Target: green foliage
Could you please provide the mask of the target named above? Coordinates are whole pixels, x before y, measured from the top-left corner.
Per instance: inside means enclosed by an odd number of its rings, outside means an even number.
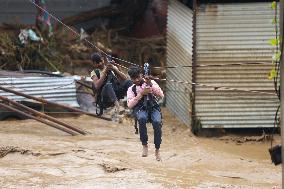
[[[268,75],[268,79],[272,80],[273,79],[276,77],[277,77],[277,72],[275,66],[278,62],[279,63],[281,55],[281,52],[278,50],[280,45],[282,41],[282,39],[278,36],[278,29],[277,12],[277,2],[275,1],[274,0],[271,4],[271,9],[275,10],[274,13],[275,14],[273,20],[272,19],[272,23],[274,26],[276,31],[275,32],[275,38],[269,40],[269,44],[274,47],[276,47],[276,49],[272,56],[272,64],[274,64],[272,69],[270,71]]]
[[[277,73],[276,75],[276,71],[275,68],[272,68],[268,76],[268,79],[271,80],[276,77]]]
[[[281,53],[282,52],[278,51],[274,53],[272,57],[273,63],[278,62],[280,61]]]
[[[272,23],[273,24],[277,24],[278,23],[276,18],[273,18]]]
[[[274,46],[278,46],[280,44],[280,40],[277,38],[273,38],[275,39],[270,39],[269,41],[270,45]]]
[[[271,9],[275,10],[277,8],[277,4],[276,1],[273,1],[271,4]]]

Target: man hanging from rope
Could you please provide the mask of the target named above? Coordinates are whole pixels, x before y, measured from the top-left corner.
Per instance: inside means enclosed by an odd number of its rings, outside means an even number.
[[[130,77],[134,84],[128,89],[127,94],[127,103],[129,108],[133,109],[133,115],[137,118],[139,126],[140,139],[142,143],[143,148],[142,153],[142,157],[148,157],[148,139],[146,123],[149,121],[152,122],[154,132],[155,155],[157,161],[160,161],[161,159],[159,150],[162,139],[162,132],[161,128],[162,124],[160,107],[157,101],[156,97],[164,98],[163,92],[157,83],[153,80],[149,79],[149,76],[143,77],[142,73],[139,67],[133,66],[129,69],[128,73]]]
[[[97,115],[103,115],[103,110],[111,106],[115,106],[115,110],[112,116],[113,118],[117,118],[118,115],[122,113],[119,103],[119,99],[123,99],[126,94],[128,88],[132,85],[132,81],[127,79],[127,76],[116,67],[113,60],[110,60],[110,57],[106,57],[104,60],[100,53],[92,53],[91,58],[92,62],[95,69],[91,73],[91,77],[93,81],[93,87],[97,93],[96,104],[99,111],[97,111]]]

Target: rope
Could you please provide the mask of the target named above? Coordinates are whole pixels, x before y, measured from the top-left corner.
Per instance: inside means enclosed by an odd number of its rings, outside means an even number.
[[[250,65],[269,65],[270,67],[271,63],[272,62],[240,62],[242,63],[237,63],[221,64],[209,64],[211,65],[202,64],[193,66],[195,65],[183,65],[171,66],[157,67],[153,67],[154,69],[169,68],[167,69],[176,68],[181,68],[192,67],[190,68],[197,67],[211,67],[228,66],[233,66]]]
[[[191,66],[193,65],[179,66],[165,66],[165,68],[175,68],[192,67],[202,67],[221,66],[229,66],[248,65],[258,65],[262,64],[267,65],[271,65],[271,63],[267,62],[243,62],[245,63],[241,63],[223,64],[203,65]],[[31,0],[29,0],[30,2],[38,8],[45,12],[45,13],[49,15],[55,20],[64,26],[75,34],[79,37],[82,36],[77,31],[73,29],[69,26],[64,23],[59,19],[45,9],[40,6]],[[111,55],[101,49],[93,43],[88,40],[89,39],[84,38],[83,40],[93,47],[95,47],[95,48],[106,56],[110,57],[111,56]],[[143,67],[139,65],[129,61],[119,58],[115,57],[111,57],[113,59],[127,63],[134,66]],[[152,67],[155,68],[162,68],[160,67]]]
[[[65,24],[60,20],[56,17],[40,6],[33,1],[31,0],[28,1],[30,2],[38,8],[40,9],[50,16],[55,20],[67,28],[79,37],[81,36],[80,34],[69,26]],[[93,47],[94,47],[99,51],[106,56],[112,56],[108,54],[93,43],[88,40],[85,37],[83,40]],[[114,57],[111,58],[133,65],[138,66],[140,66],[136,64],[126,60]]]
[[[211,85],[195,83],[194,82],[180,81],[176,80],[168,79],[152,78],[155,80],[166,81],[178,83],[182,84],[197,85],[195,86],[209,87],[214,88],[214,90],[222,89],[227,90],[237,91],[242,92],[247,92],[263,94],[268,95],[274,95],[274,93],[270,93],[261,91],[257,91],[241,89],[234,88],[221,86]]]
[[[214,90],[221,89],[237,91],[243,92],[247,92],[263,94],[270,95],[274,95],[274,93],[263,92],[261,91],[256,91],[241,89],[232,88],[228,87],[220,86],[215,86],[203,84],[194,83],[185,81],[179,81],[166,79],[154,78],[156,80],[173,82],[182,84],[197,85],[197,86],[210,87],[214,88]],[[79,37],[80,37],[80,34],[76,31],[64,23],[56,17],[40,6],[31,0],[28,1],[30,2],[50,16],[55,20],[67,28]],[[252,64],[256,65],[261,64],[268,64],[265,62],[256,62],[252,63],[241,63],[225,64],[205,65],[198,65],[197,67],[216,66],[236,65],[243,65],[248,64],[252,65]],[[85,41],[93,47],[95,47],[95,48],[106,56],[111,56],[98,47],[96,45],[85,38],[84,41]],[[141,67],[141,66],[131,62],[127,61],[126,60],[114,57],[112,57],[113,59],[127,63],[131,65],[135,65],[136,66]],[[190,67],[194,67],[192,66],[169,66],[166,68]],[[126,67],[118,63],[115,63],[115,65],[117,65],[128,70],[129,68]]]

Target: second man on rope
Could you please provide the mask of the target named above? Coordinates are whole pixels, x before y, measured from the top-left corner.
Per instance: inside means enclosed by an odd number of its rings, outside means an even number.
[[[115,106],[115,111],[112,116],[114,117],[121,113],[121,109],[119,103],[119,99],[123,99],[126,94],[128,88],[132,85],[132,81],[127,79],[127,76],[122,72],[119,69],[115,64],[114,60],[110,60],[110,57],[104,57],[99,53],[92,53],[91,58],[92,62],[95,69],[91,73],[91,77],[93,81],[93,88],[97,94],[96,100],[97,110],[97,115],[102,115],[104,110],[109,107]]]

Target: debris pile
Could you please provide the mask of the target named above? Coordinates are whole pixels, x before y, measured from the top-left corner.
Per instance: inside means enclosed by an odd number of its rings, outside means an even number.
[[[10,153],[17,153],[29,155],[38,156],[42,154],[38,153],[35,153],[29,150],[18,148],[20,147],[10,146],[3,146],[5,147],[0,147],[0,158],[2,158],[9,154]]]
[[[40,70],[45,71],[67,73],[79,75],[88,75],[92,67],[90,60],[90,54],[98,48],[119,58],[141,65],[145,62],[150,62],[152,66],[163,67],[165,64],[166,42],[165,32],[166,18],[162,19],[158,19],[157,25],[164,26],[154,36],[152,31],[145,31],[145,36],[141,38],[134,37],[137,32],[137,25],[143,25],[143,20],[146,22],[144,17],[146,13],[159,6],[147,1],[136,2],[136,1],[125,0],[120,3],[114,3],[107,7],[89,11],[63,18],[62,22],[68,25],[63,25],[55,21],[54,26],[50,25],[50,17],[43,15],[43,11],[39,9],[38,15],[35,19],[36,21],[34,25],[13,24],[5,24],[0,27],[0,69],[13,71],[30,70]],[[161,69],[156,69],[153,74],[161,74]],[[130,65],[123,62],[117,62],[127,67]],[[48,25],[43,29],[42,24]],[[90,26],[89,22],[95,23]],[[47,18],[47,20],[41,19],[38,18]]]
[[[105,163],[101,163],[103,164],[99,164],[104,170],[105,172],[109,173],[113,173],[121,171],[124,171],[128,169],[128,168],[118,166],[112,165]]]
[[[67,17],[57,18],[57,14],[51,17],[48,12],[42,10],[48,10],[45,1],[39,0],[32,2],[37,10],[37,14],[33,25],[13,23],[1,23],[0,28],[0,70],[26,72],[55,73],[63,73],[59,76],[73,75],[88,76],[94,68],[89,56],[95,51],[102,51],[113,56],[141,66],[147,61],[153,67],[159,67],[152,70],[152,75],[164,78],[164,69],[159,69],[165,65],[166,43],[165,30],[166,32],[166,13],[158,14],[166,10],[167,4],[164,3],[160,6],[159,1],[135,1],[129,0],[113,1],[108,5],[102,8],[98,8]],[[92,89],[84,88],[76,82],[77,96],[80,102],[80,95],[83,102],[88,97],[90,104],[82,104],[84,112],[94,112],[93,101],[93,93]],[[143,29],[142,27],[145,23],[156,25],[160,29],[151,30],[152,27]],[[155,13],[157,23],[152,23],[154,20],[150,19],[151,23],[147,19],[150,16]],[[128,67],[131,65],[127,62],[116,60],[118,64]],[[121,69],[126,72],[127,70],[123,68]],[[85,83],[90,84],[86,80]],[[160,9],[157,7],[164,7]]]

